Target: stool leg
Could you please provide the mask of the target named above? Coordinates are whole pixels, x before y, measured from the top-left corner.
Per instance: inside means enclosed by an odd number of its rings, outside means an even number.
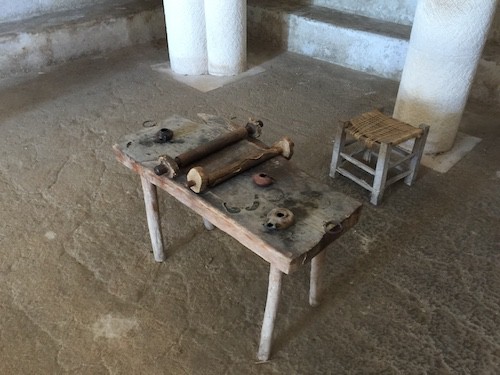
[[[319,305],[319,301],[321,297],[322,291],[322,272],[326,257],[326,251],[324,250],[316,255],[311,261],[310,289],[309,296],[309,304],[314,307]]]
[[[261,361],[267,361],[270,356],[273,332],[279,302],[279,298],[281,290],[282,272],[277,268],[271,264],[270,269],[268,291],[266,304],[263,323],[261,332],[260,343],[257,357]]]
[[[370,201],[373,205],[377,205],[381,202],[382,198],[385,188],[390,157],[392,148],[390,144],[382,143],[380,147],[373,184],[373,188]]]
[[[372,162],[371,161],[372,152],[371,151],[369,148],[366,148],[364,151],[363,156],[363,160],[368,163]]]
[[[345,128],[347,124],[343,123],[338,126],[336,134],[335,139],[332,155],[332,159],[330,169],[330,177],[335,178],[337,173],[336,171],[338,166],[341,161],[340,153],[343,151],[346,137]]]
[[[157,198],[157,190],[155,185],[150,183],[145,177],[141,176],[141,180],[144,197],[148,225],[152,246],[155,261],[160,262],[164,261],[165,257],[163,249],[162,237],[160,224],[159,209]]]
[[[409,168],[411,172],[404,180],[405,184],[411,186],[417,177],[418,171],[423,153],[425,145],[429,130],[429,126],[423,124],[419,126],[422,130],[423,128],[423,133],[420,137],[415,140],[411,153],[413,154],[412,158],[410,159],[410,163]]]

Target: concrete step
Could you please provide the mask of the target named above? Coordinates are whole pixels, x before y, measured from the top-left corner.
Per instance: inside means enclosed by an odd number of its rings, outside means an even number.
[[[409,26],[374,19],[368,17],[341,12],[333,9],[306,4],[301,1],[290,1],[285,4],[279,0],[248,0],[248,30],[250,38],[257,39],[287,50],[360,71],[395,80],[399,80],[403,68],[411,29]]]
[[[266,43],[275,47],[378,76],[396,80],[400,80],[406,56],[411,28],[410,26],[343,12],[334,9],[307,4],[300,0],[290,0],[285,4],[278,0],[248,0],[248,27],[249,37],[259,43]],[[500,45],[492,40],[487,45],[480,61],[471,91],[471,98],[482,103],[500,105]],[[344,3],[362,3],[360,2],[334,0],[329,5]],[[349,10],[354,11],[354,4]],[[409,0],[405,4],[412,5]],[[312,0],[317,2],[326,0]]]
[[[415,12],[417,0],[366,0],[362,1],[342,0],[311,0],[309,4],[313,5],[325,7],[348,13],[361,15],[380,20],[408,25],[412,24],[413,19]]]
[[[165,38],[165,28],[161,1],[155,0],[147,0],[139,2],[117,0],[74,10],[57,12],[18,21],[0,23],[0,78],[23,72],[30,72],[85,55],[101,54],[111,50],[135,44],[143,43],[156,39]]]
[[[349,11],[355,11],[357,2],[338,0],[289,0],[285,3],[279,0],[248,0],[248,30],[250,39],[269,43],[280,48],[346,67],[399,81],[404,64],[410,32],[410,26],[384,21],[310,4],[323,2],[330,7],[351,4]],[[162,0],[108,0],[103,3],[69,11],[63,11],[14,22],[0,23],[0,78],[23,72],[35,71],[85,55],[97,55],[118,48],[165,38]],[[498,45],[490,43],[486,48],[478,70],[471,94],[473,98],[485,103],[500,104],[500,62]],[[407,0],[406,4],[411,4],[411,0]]]

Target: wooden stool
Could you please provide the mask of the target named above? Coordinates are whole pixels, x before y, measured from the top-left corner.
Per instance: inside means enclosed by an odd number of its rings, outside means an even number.
[[[413,184],[417,174],[424,148],[429,128],[427,125],[421,125],[417,128],[405,123],[387,116],[378,110],[372,110],[341,124],[337,130],[330,169],[330,175],[333,179],[338,173],[350,179],[371,192],[371,204],[378,205],[381,201],[385,188],[395,182],[404,178],[404,182],[409,186]],[[409,152],[398,146],[401,142],[414,140],[412,150]],[[374,167],[370,165],[372,153],[378,158]],[[352,172],[345,168],[346,162],[357,168]],[[347,134],[355,139],[350,142],[346,141]],[[345,151],[354,144],[356,150]]]

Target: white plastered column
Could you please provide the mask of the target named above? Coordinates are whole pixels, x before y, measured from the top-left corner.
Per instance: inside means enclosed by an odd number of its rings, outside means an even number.
[[[210,75],[225,76],[237,75],[246,70],[247,60],[246,52],[247,48],[247,0],[205,0],[205,11],[207,34],[208,66],[208,71]]]
[[[176,74],[197,75],[207,74],[207,60],[206,33],[204,7],[204,0],[163,0],[167,33],[168,47],[171,68]]]
[[[446,152],[452,148],[470,89],[498,0],[419,0],[416,11],[407,55],[393,117],[416,126],[422,123],[428,124],[430,128],[425,150],[426,153]]]

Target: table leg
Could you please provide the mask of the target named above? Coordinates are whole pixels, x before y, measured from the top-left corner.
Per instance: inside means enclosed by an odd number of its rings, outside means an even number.
[[[214,229],[215,229],[215,227],[211,222],[204,218],[203,219],[203,223],[206,229],[210,231]]]
[[[266,304],[260,339],[260,343],[258,353],[258,359],[262,361],[266,361],[269,359],[271,348],[273,332],[279,302],[279,298],[281,290],[282,272],[275,266],[271,265],[270,269],[268,291]]]
[[[326,257],[326,251],[324,250],[316,255],[311,261],[310,289],[309,298],[309,303],[311,306],[315,306],[319,305],[319,301],[321,297],[322,287],[321,283],[322,281],[322,272]]]
[[[145,177],[141,176],[141,180],[143,191],[148,225],[155,261],[160,262],[164,261],[165,257],[163,249],[162,237],[160,224],[159,209],[157,198],[157,189],[155,185],[150,183]]]

